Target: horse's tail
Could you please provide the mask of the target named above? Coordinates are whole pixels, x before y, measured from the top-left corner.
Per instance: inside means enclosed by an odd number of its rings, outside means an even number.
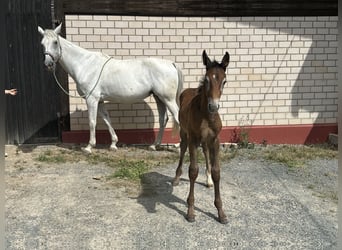
[[[180,106],[180,95],[182,91],[183,87],[183,74],[180,67],[173,63],[173,64],[177,71],[178,77],[178,83],[176,95],[176,102],[179,108]],[[175,117],[173,117],[173,123],[172,132],[172,136],[174,136],[178,134],[179,132],[179,122],[176,121]],[[178,120],[178,117],[177,118]]]
[[[178,77],[178,84],[176,96],[176,101],[178,106],[180,106],[180,100],[179,102],[180,95],[182,91],[183,87],[183,75],[182,71],[180,67],[174,64],[175,68],[177,69]]]

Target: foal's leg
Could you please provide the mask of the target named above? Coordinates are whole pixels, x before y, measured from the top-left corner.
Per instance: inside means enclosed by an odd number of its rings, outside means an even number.
[[[91,150],[96,144],[96,134],[95,128],[96,130],[96,125],[98,106],[98,101],[96,98],[92,98],[91,95],[86,101],[87,106],[88,110],[89,127],[90,131],[90,138],[87,147],[81,149],[86,153],[90,153],[92,152]]]
[[[220,223],[225,224],[228,222],[227,218],[224,212],[223,213],[222,202],[220,192],[219,181],[220,183],[220,175],[219,154],[219,142],[217,138],[216,138],[211,147],[209,145],[210,153],[210,159],[212,166],[212,176],[214,184],[214,186],[215,198],[214,203],[218,211],[218,218]]]
[[[158,146],[162,143],[161,142],[166,125],[168,121],[168,118],[166,106],[159,98],[158,96],[154,95],[153,95],[156,101],[158,111],[159,115],[159,131],[157,137],[155,141],[150,147],[150,149],[155,150],[156,150],[156,146]]]
[[[195,144],[195,143],[190,141],[189,145],[190,161],[189,172],[190,186],[190,190],[189,195],[187,200],[188,206],[187,220],[190,222],[194,222],[195,220],[194,207],[194,200],[195,202],[194,193],[194,187],[195,181],[198,175],[197,155],[197,148]]]
[[[180,134],[181,139],[180,146],[180,157],[178,165],[176,172],[176,175],[172,182],[173,186],[177,186],[179,184],[180,178],[182,174],[182,167],[185,153],[187,149],[188,144],[187,137],[186,133],[181,129]]]
[[[213,185],[213,183],[211,175],[211,164],[209,160],[209,153],[208,148],[206,143],[202,142],[202,147],[205,158],[206,164],[206,169],[207,183],[207,187],[212,187]]]
[[[109,114],[105,107],[104,102],[100,102],[99,104],[99,108],[98,109],[99,113],[103,119],[108,128],[109,132],[111,136],[112,143],[110,147],[111,150],[116,150],[117,148],[116,143],[118,142],[118,138],[112,126],[111,127],[111,122]]]

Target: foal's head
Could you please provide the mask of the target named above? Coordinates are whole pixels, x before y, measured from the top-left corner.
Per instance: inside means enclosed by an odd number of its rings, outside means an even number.
[[[226,52],[222,59],[221,63],[219,63],[215,60],[212,62],[207,55],[205,49],[202,54],[203,63],[206,67],[206,73],[204,78],[202,82],[203,88],[205,92],[208,99],[208,110],[210,113],[214,113],[218,111],[220,98],[223,91],[223,88],[226,82],[226,76],[225,72],[227,67],[229,63],[229,59],[230,57],[228,52]]]

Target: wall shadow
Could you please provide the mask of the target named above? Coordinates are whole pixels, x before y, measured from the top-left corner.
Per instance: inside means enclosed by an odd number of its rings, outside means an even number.
[[[272,120],[283,120],[282,124],[289,127],[304,126],[301,131],[305,131],[305,134],[298,134],[298,137],[305,138],[303,143],[308,144],[327,141],[329,133],[333,132],[337,132],[337,65],[337,27],[334,26],[335,21],[327,21],[329,17],[312,17],[312,22],[303,18],[295,18],[288,20],[283,20],[287,23],[286,28],[277,28],[278,24],[277,17],[272,21],[258,22],[238,22],[242,25],[257,29],[268,29],[272,35],[273,33],[277,41],[277,36],[286,36],[287,38],[278,41],[281,46],[273,49],[274,53],[265,53],[266,57],[277,55],[276,64],[269,70],[273,70],[273,77],[266,82],[264,97],[259,106],[255,114],[249,114],[245,128],[253,127],[257,115],[264,114],[263,107],[265,100],[277,101],[277,105],[273,105],[276,109],[273,114],[280,114]],[[267,97],[273,95],[274,100]],[[281,76],[287,75],[285,78]],[[282,26],[281,21],[279,26]]]
[[[337,103],[338,98],[337,93],[337,67],[335,59],[337,55],[337,47],[333,48],[329,48],[329,41],[319,40],[313,40],[311,46],[302,65],[299,73],[291,92],[291,110],[290,110],[292,117],[303,120],[308,120],[313,119],[314,121],[311,129],[306,136],[305,144],[310,144],[329,140],[328,139],[329,133],[337,133]],[[314,35],[309,38],[315,38],[317,36]]]

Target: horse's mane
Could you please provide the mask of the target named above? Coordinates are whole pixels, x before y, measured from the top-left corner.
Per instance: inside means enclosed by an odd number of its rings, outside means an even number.
[[[47,29],[45,31],[45,36],[48,37],[53,38],[51,37],[56,37],[56,34],[53,30]]]

